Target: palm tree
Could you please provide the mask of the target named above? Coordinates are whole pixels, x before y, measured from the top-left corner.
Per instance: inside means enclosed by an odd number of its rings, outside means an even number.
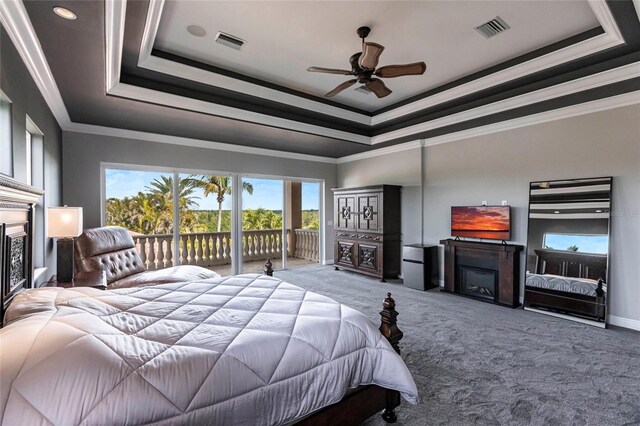
[[[201,175],[201,176],[185,179],[191,181],[193,186],[203,189],[205,198],[211,194],[215,194],[218,205],[218,211],[217,232],[221,232],[222,216],[222,205],[227,194],[231,193],[231,178],[227,176],[217,176]],[[243,190],[252,195],[253,193],[253,187],[251,183],[244,181],[242,182]]]

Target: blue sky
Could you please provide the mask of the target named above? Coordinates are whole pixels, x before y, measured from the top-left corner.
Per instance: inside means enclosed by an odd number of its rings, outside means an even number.
[[[159,180],[162,175],[171,176],[171,173],[106,169],[106,175],[105,186],[107,198],[115,197],[120,198],[127,196],[132,196],[145,189],[155,179]],[[252,209],[261,208],[272,210],[278,210],[282,208],[282,180],[246,178],[246,181],[250,182],[254,188],[253,196],[243,192],[243,207]],[[302,209],[318,209],[320,184],[313,182],[302,182]],[[217,210],[217,202],[214,196],[205,197],[202,189],[196,189],[195,196],[200,198],[195,200],[198,205],[195,209]],[[231,209],[231,198],[227,197],[223,205],[223,209]],[[188,175],[180,175],[184,177]]]
[[[608,235],[582,235],[560,234],[545,234],[545,246],[558,250],[565,250],[570,246],[575,245],[578,247],[578,251],[584,253],[595,253],[604,254],[608,253]]]

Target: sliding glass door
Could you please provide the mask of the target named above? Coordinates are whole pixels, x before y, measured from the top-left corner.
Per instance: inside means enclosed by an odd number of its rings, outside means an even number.
[[[174,262],[172,245],[174,230],[173,188],[173,173],[135,170],[111,169],[105,169],[105,212],[104,223],[108,226],[120,226],[129,230],[136,244],[137,249],[147,270],[154,270],[172,266]]]
[[[121,226],[129,230],[147,270],[156,270],[177,265],[196,265],[213,270],[223,276],[239,273],[262,273],[266,261],[270,258],[274,270],[307,266],[320,261],[320,215],[321,183],[270,178],[200,173],[183,173],[175,171],[128,169],[104,166],[105,195],[104,224]]]
[[[178,214],[180,218],[178,241],[179,264],[186,265],[196,265],[211,269],[223,276],[233,275],[232,264],[232,177],[227,175],[195,174],[179,174],[181,195]]]
[[[255,178],[242,178],[242,273],[262,273],[265,261],[271,260],[274,270],[282,269],[283,241],[283,180],[277,179]]]

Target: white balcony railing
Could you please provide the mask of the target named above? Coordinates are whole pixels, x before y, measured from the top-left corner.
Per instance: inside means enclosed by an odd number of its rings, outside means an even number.
[[[178,243],[179,251],[178,256],[180,265],[196,265],[206,267],[231,264],[231,247],[232,241],[230,232],[210,232],[208,233],[190,233],[180,234]],[[157,270],[173,266],[175,253],[173,253],[173,234],[152,234],[150,235],[133,235],[136,247],[147,270]],[[282,255],[282,230],[249,230],[242,233],[243,262],[280,258]],[[294,257],[315,261],[319,261],[318,250],[319,239],[317,230],[294,229],[296,243],[294,248],[290,248],[290,253],[294,253]],[[288,235],[292,230],[287,230]]]

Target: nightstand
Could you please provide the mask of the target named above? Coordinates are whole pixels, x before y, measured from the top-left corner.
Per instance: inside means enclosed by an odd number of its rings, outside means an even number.
[[[90,272],[79,272],[75,274],[74,279],[70,282],[58,282],[55,275],[43,286],[47,287],[61,287],[65,288],[80,287],[91,287],[99,289],[106,290],[106,273],[103,271],[92,271]]]

